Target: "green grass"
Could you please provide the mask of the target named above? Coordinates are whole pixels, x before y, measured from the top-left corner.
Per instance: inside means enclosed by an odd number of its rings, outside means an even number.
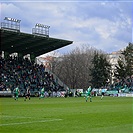
[[[21,97],[17,102],[12,98],[0,98],[0,133],[133,133],[133,120],[132,116],[133,110],[133,98],[119,97],[106,97],[102,100],[100,100],[100,97],[93,97],[92,102],[85,102],[85,99],[83,97],[79,98],[67,98],[45,98],[40,100],[37,98],[31,98],[31,100],[24,101]]]

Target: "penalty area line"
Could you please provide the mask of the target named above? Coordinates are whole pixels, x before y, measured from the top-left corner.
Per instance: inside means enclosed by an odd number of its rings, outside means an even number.
[[[50,120],[44,120],[38,121],[26,122],[14,123],[0,124],[0,126],[4,126],[17,125],[27,124],[38,123],[42,123],[56,121],[61,121],[63,119],[52,119]]]

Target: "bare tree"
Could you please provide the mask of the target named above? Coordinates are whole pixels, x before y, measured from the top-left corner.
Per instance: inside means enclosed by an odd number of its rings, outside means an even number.
[[[78,47],[68,53],[57,59],[52,62],[53,66],[52,71],[53,69],[53,73],[55,73],[68,87],[72,89],[79,88],[86,89],[91,83],[90,84],[91,78],[90,73],[90,69],[92,66],[92,62],[91,62],[93,58],[94,54],[95,51],[99,51],[94,48],[86,46],[81,47],[83,48],[78,48]]]

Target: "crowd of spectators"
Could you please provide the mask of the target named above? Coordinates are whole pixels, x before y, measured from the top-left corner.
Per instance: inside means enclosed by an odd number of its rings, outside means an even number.
[[[31,61],[27,58],[23,59],[22,58],[14,57],[11,56],[7,59],[3,59],[5,58],[0,57],[0,71],[1,75],[0,80],[0,91],[9,90],[13,91],[16,86],[19,85],[20,93],[22,93],[27,89],[25,88],[30,87],[30,91],[33,92],[39,92],[40,90],[43,86],[45,87],[45,91],[50,92],[48,91],[54,92],[52,91],[56,92],[64,89],[63,88],[63,87],[58,84],[54,78],[53,75],[48,72],[45,71],[45,66],[41,64],[41,65],[35,63]]]
[[[127,77],[123,79],[118,80],[120,79],[115,80],[113,84],[111,86],[112,89],[115,89],[119,91],[123,90],[124,91],[133,91],[133,76],[131,77]]]
[[[53,93],[54,95],[58,95],[58,91],[59,92],[63,90],[65,91],[62,86],[61,86],[58,84],[56,79],[54,79],[53,74],[51,74],[45,70],[45,66],[41,64],[42,65],[36,64],[37,63],[31,61],[27,58],[22,58],[14,57],[10,56],[8,59],[2,58],[0,55],[0,91],[4,91],[11,90],[12,93],[14,89],[17,85],[19,85],[20,93],[22,93],[23,94],[28,87],[30,87],[30,91],[34,93],[36,96],[36,92],[40,92],[41,88],[44,87],[45,87],[45,91],[48,96]],[[118,79],[114,81],[114,83],[110,86],[111,90],[117,90],[119,91],[124,90],[133,91],[133,75],[132,77],[128,77],[124,79],[118,80]]]

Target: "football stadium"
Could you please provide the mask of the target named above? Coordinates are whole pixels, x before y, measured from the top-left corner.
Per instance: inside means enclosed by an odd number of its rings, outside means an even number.
[[[1,70],[0,97],[0,132],[3,133],[132,133],[133,131],[133,92],[133,81],[131,80],[128,82],[130,86],[124,90],[119,94],[117,90],[105,91],[107,92],[101,90],[92,88],[88,89],[88,93],[83,90],[82,94],[77,94],[76,90],[70,89],[66,85],[61,82],[57,82],[56,79],[57,77],[51,72],[47,70],[43,64],[37,64],[36,57],[49,52],[71,44],[74,42],[72,41],[49,37],[49,26],[41,24],[36,24],[32,30],[32,34],[25,33],[21,32],[20,20],[5,17],[4,22],[1,22],[0,34],[1,40],[1,47],[0,66]]]

